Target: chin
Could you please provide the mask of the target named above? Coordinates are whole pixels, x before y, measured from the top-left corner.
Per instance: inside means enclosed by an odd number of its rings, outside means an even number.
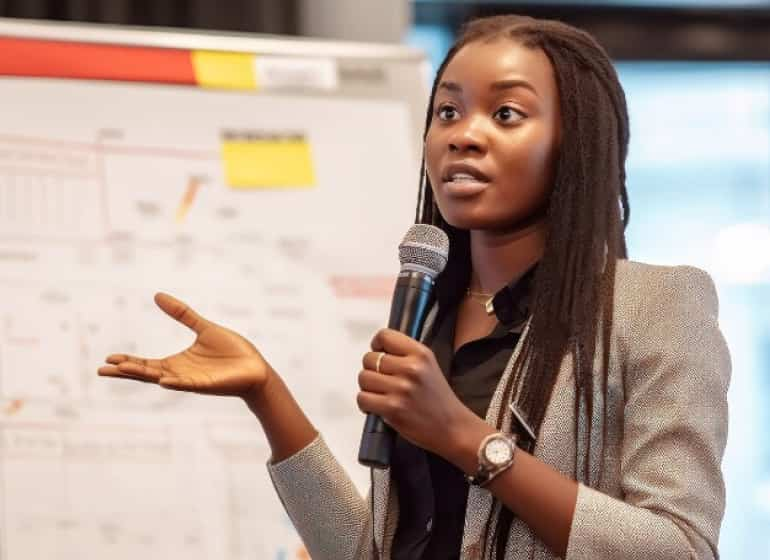
[[[463,230],[473,230],[494,229],[500,226],[499,221],[485,213],[476,211],[471,212],[457,211],[460,209],[453,209],[447,212],[442,210],[441,213],[447,223],[455,228]]]
[[[446,222],[453,227],[462,230],[482,230],[486,231],[507,232],[512,230],[516,230],[531,224],[531,222],[538,214],[532,213],[528,216],[523,216],[519,214],[506,216],[502,216],[479,208],[465,210],[455,207],[446,212],[441,209],[441,214]]]

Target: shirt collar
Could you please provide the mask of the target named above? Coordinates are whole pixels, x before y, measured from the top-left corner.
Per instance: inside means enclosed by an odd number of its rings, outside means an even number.
[[[532,283],[538,264],[534,264],[524,275],[500,289],[492,298],[492,307],[495,315],[500,323],[510,331],[520,331],[529,316],[529,310],[532,291]]]

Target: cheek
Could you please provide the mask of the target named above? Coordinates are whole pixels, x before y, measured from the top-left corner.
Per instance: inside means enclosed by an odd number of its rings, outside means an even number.
[[[436,184],[440,181],[439,170],[441,151],[439,148],[439,140],[430,131],[426,137],[424,153],[425,159],[426,171],[429,179],[432,185]]]
[[[533,134],[521,137],[517,143],[511,146],[504,158],[504,168],[501,173],[515,186],[527,191],[549,191],[552,180],[555,161],[554,154],[555,150],[551,135],[535,132]]]

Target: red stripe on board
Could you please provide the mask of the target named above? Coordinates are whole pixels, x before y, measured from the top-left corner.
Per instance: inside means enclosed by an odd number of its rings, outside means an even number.
[[[106,80],[196,84],[190,50],[122,46],[0,37],[0,75]]]

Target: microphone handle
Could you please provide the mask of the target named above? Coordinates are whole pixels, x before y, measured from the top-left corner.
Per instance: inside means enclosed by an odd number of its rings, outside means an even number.
[[[388,327],[401,332],[415,339],[420,336],[431,302],[432,293],[435,281],[431,275],[415,271],[403,271],[398,276],[391,305]],[[384,422],[380,416],[369,412],[364,425],[358,459],[360,464],[373,468],[384,469],[390,467],[390,458],[395,436],[394,430]]]

